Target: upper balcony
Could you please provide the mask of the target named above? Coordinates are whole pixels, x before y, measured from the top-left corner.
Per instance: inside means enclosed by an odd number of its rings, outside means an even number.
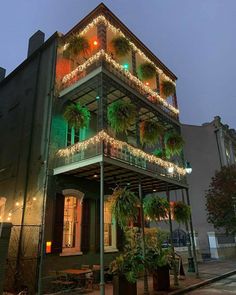
[[[178,120],[178,116],[179,112],[177,102],[175,87],[175,80],[173,75],[169,74],[165,67],[158,64],[146,54],[145,50],[140,49],[136,43],[119,28],[110,23],[104,15],[98,15],[92,22],[70,34],[66,35],[62,40],[62,44],[58,49],[58,53],[56,73],[57,91],[62,94],[64,93],[79,81],[84,79],[88,74],[101,67],[101,66],[111,73],[145,98],[147,102],[150,102],[169,116]]]

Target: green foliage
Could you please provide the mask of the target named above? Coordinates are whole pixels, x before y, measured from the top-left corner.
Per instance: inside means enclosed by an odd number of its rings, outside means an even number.
[[[111,263],[110,266],[110,271],[115,275],[124,275],[129,282],[131,283],[135,283],[140,273],[143,272],[144,268],[144,261],[142,251],[141,243],[141,239],[140,235],[137,230],[133,229],[126,229],[125,234],[125,248],[123,253],[115,258]]]
[[[154,66],[150,63],[146,62],[147,63],[142,63],[139,67],[139,71],[141,76],[141,80],[142,79],[144,80],[153,78],[156,73],[156,70]]]
[[[171,132],[166,133],[164,139],[165,146],[166,150],[166,155],[169,157],[175,155],[180,155],[183,149],[184,143],[184,141],[180,134],[174,131],[169,131]]]
[[[161,83],[161,87],[162,93],[164,96],[165,97],[167,97],[173,95],[175,92],[175,86],[172,82],[168,81],[164,81]]]
[[[112,214],[121,228],[122,229],[129,225],[129,222],[138,220],[137,219],[138,213],[138,206],[140,205],[140,201],[138,197],[132,192],[129,190],[125,188],[116,188],[113,193],[110,197],[109,199],[111,202],[111,210]]]
[[[218,229],[224,229],[228,235],[229,234],[236,235],[236,214],[235,210],[236,194],[236,165],[232,165],[228,167],[224,167],[219,171],[217,171],[212,179],[208,190],[206,193],[206,207],[208,214],[208,221],[212,224]]]
[[[157,122],[153,120],[145,120],[147,121],[142,121],[140,125],[140,139],[142,144],[147,144],[148,146],[152,146],[156,145],[158,141],[163,134],[164,133],[164,129],[162,125],[161,125]]]
[[[90,119],[90,114],[89,110],[85,107],[83,107],[78,103],[70,103],[65,109],[64,114],[63,114],[70,127],[74,127],[77,130],[81,128],[88,127]]]
[[[173,211],[174,219],[179,223],[185,223],[189,221],[191,213],[191,211],[190,207],[183,202],[181,201],[176,201],[178,202],[174,202],[173,207]]]
[[[143,201],[143,204],[144,214],[150,218],[151,220],[160,221],[161,219],[165,219],[168,215],[169,204],[167,200],[164,198],[163,198],[156,195],[153,196],[145,197]]]
[[[145,259],[146,267],[147,267],[149,271],[153,272],[157,270],[158,268],[166,265],[170,263],[170,255],[171,249],[169,248],[163,248],[163,243],[167,241],[169,237],[169,234],[156,228],[152,228],[148,229],[145,229],[145,247],[146,245]]]
[[[71,36],[71,37],[69,40],[69,44],[63,53],[65,57],[69,58],[70,57],[74,57],[82,53],[85,55],[87,55],[90,48],[90,46],[88,41],[84,36],[80,36],[75,34]]]
[[[123,100],[118,100],[109,105],[108,110],[108,121],[112,128],[116,133],[123,133],[123,132],[127,133],[127,131],[132,124],[134,124],[136,116],[136,111],[135,107],[131,102]]]
[[[131,48],[129,41],[124,37],[120,36],[118,37],[113,38],[111,42],[114,49],[116,55],[121,57],[126,55],[130,52]]]
[[[153,155],[159,158],[166,159],[168,159],[169,155],[167,155],[165,149],[158,148],[160,149],[156,149],[153,151]]]

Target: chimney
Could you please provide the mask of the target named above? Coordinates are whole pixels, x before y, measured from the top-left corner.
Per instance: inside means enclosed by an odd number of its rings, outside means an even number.
[[[0,83],[5,77],[6,71],[7,70],[1,67],[0,68]]]
[[[28,52],[27,57],[28,57],[35,51],[44,43],[45,35],[42,31],[38,30],[37,32],[30,37],[28,45]]]

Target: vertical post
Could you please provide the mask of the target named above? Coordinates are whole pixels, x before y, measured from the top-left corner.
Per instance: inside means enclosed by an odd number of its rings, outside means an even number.
[[[103,162],[100,162],[100,295],[104,295],[105,293],[104,273],[104,166]]]
[[[160,86],[159,73],[156,73],[156,89],[158,94],[160,94]]]
[[[188,257],[189,255],[188,260],[188,272],[195,272],[195,268],[194,265],[192,252],[191,247],[190,237],[189,230],[188,222],[186,222],[185,225],[189,241],[188,242]],[[185,200],[184,193],[183,189],[181,190],[182,194],[182,200],[185,204]]]
[[[195,266],[195,272],[197,279],[199,276],[198,265],[197,260],[196,249],[195,245],[194,236],[192,220],[192,216],[190,213],[190,220],[189,220],[191,236],[193,251],[194,262]],[[189,192],[187,188],[184,190],[186,191],[187,201],[187,205],[190,206],[190,203]]]
[[[171,249],[173,262],[174,281],[174,285],[177,286],[178,286],[178,279],[176,266],[175,257],[175,253],[173,241],[173,232],[171,216],[171,209],[169,205],[168,214],[169,220],[170,236]],[[170,204],[170,195],[168,185],[167,183],[167,191],[166,191],[168,203]]]
[[[106,50],[107,46],[107,35],[106,26],[102,23],[100,23],[97,27],[97,36],[99,43],[100,50],[101,49]]]
[[[134,76],[137,76],[137,72],[136,59],[136,54],[134,50],[133,49],[131,53],[132,61],[132,71]]]
[[[139,190],[140,206],[141,206],[140,208],[141,226],[142,244],[143,259],[145,260],[145,239],[144,226],[144,222],[143,205],[142,192],[141,181],[139,181]],[[146,266],[144,269],[144,295],[148,295],[149,294],[148,285],[148,276]]]

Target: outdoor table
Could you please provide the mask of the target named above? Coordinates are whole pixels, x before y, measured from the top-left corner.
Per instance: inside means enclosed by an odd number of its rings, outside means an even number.
[[[65,274],[72,275],[84,275],[88,273],[91,273],[92,271],[92,269],[64,269],[66,270],[61,270],[60,272]]]

